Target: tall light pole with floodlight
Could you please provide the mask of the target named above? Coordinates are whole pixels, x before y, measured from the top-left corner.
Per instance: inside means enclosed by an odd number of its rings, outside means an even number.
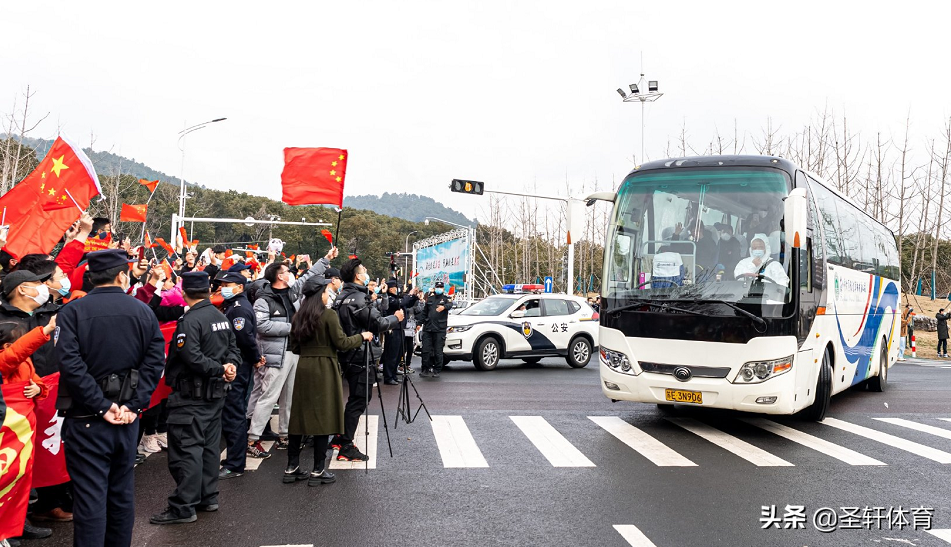
[[[210,124],[226,120],[228,118],[222,117],[188,127],[179,132],[178,141],[178,147],[181,153],[179,208],[177,217],[173,217],[171,229],[171,241],[174,241],[177,234],[177,223],[181,221],[185,214],[185,204],[187,197],[184,179],[184,168],[185,156],[184,137],[188,134],[206,127]]]
[[[617,91],[622,98],[623,102],[640,102],[642,107],[641,124],[641,156],[636,163],[640,164],[644,163],[645,159],[644,146],[645,148],[645,104],[648,102],[653,102],[660,98],[663,94],[658,91],[658,80],[646,80],[645,76],[642,72],[638,84],[629,84],[630,94],[626,93],[623,88],[618,88]]]

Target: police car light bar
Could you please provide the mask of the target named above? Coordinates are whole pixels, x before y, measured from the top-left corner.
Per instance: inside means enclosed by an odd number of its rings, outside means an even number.
[[[543,292],[545,288],[543,284],[506,284],[502,286],[502,292],[511,294],[522,293]]]

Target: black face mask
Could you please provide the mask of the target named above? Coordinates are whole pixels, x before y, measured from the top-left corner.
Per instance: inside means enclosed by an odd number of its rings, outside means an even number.
[[[99,239],[103,240],[107,238],[109,234],[108,232],[102,231],[104,232],[99,232],[98,237]]]

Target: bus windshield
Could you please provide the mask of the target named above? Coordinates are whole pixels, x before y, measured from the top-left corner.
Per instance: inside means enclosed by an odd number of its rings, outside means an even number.
[[[740,305],[761,316],[781,317],[783,304],[790,300],[790,253],[786,252],[782,228],[783,200],[790,188],[790,177],[780,169],[752,167],[718,167],[714,168],[674,168],[631,173],[622,184],[617,196],[605,254],[604,291],[608,311],[647,300],[727,302]]]

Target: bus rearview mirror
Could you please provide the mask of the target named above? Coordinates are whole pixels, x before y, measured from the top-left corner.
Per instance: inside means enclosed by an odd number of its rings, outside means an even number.
[[[807,215],[807,196],[805,188],[796,188],[784,199],[784,218],[785,240],[790,247],[795,248],[804,248],[806,243]]]

